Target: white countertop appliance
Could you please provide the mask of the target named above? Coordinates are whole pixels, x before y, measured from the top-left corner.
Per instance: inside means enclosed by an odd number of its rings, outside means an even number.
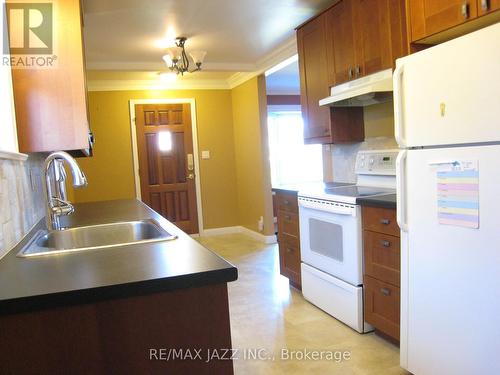
[[[359,332],[368,332],[373,328],[364,322],[363,313],[363,279],[362,232],[361,209],[356,200],[362,197],[395,193],[395,161],[399,150],[386,150],[382,151],[359,151],[356,162],[357,185],[341,186],[330,189],[298,191],[301,250],[302,291],[305,298],[328,313]]]
[[[401,366],[417,375],[448,374],[500,374],[500,198],[500,23],[491,26],[398,60],[394,74],[394,99],[397,141],[402,149],[397,159],[398,222],[401,230]]]

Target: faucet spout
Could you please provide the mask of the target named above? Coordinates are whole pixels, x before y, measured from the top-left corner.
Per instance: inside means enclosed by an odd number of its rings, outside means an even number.
[[[46,201],[46,222],[48,230],[62,230],[60,222],[60,216],[65,215],[69,215],[74,212],[74,208],[71,203],[65,200],[65,175],[62,164],[66,162],[71,172],[74,188],[83,187],[87,185],[87,180],[85,175],[74,158],[67,153],[62,151],[51,153],[46,159],[44,165],[45,182],[44,186],[44,190]]]

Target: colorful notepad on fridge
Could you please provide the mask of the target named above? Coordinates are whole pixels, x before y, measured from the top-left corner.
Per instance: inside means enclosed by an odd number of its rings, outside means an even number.
[[[479,170],[477,161],[455,161],[445,170],[439,170],[437,174],[438,210],[438,219],[440,224],[457,226],[477,229],[479,226]]]

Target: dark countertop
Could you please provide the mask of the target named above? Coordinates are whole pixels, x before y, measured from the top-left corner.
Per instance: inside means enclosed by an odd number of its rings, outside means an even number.
[[[354,185],[354,183],[324,182],[317,181],[319,182],[306,182],[273,186],[272,190],[276,192],[280,192],[297,193],[302,190],[322,190],[335,187],[341,186],[345,186]]]
[[[396,209],[396,194],[386,194],[388,195],[383,195],[367,197],[359,198],[357,199],[357,203],[361,204],[362,205],[378,207],[387,208],[391,208]]]
[[[45,223],[42,219],[25,238],[0,261],[0,314],[10,313],[124,297],[230,282],[236,280],[238,276],[237,269],[218,255],[207,249],[147,206],[136,200],[120,200],[75,205],[75,213],[65,218],[63,224],[70,227],[124,221],[154,219],[167,231],[179,237],[171,241],[126,246],[28,258],[21,258],[16,255],[35,231],[45,227]]]

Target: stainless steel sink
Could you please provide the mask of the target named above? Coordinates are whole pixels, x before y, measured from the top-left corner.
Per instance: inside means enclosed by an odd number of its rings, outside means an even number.
[[[172,240],[178,238],[165,231],[155,220],[140,220],[142,221],[121,222],[89,226],[76,227],[58,231],[39,230],[17,255],[21,257],[27,257],[80,251],[101,249],[136,244],[156,242]]]

